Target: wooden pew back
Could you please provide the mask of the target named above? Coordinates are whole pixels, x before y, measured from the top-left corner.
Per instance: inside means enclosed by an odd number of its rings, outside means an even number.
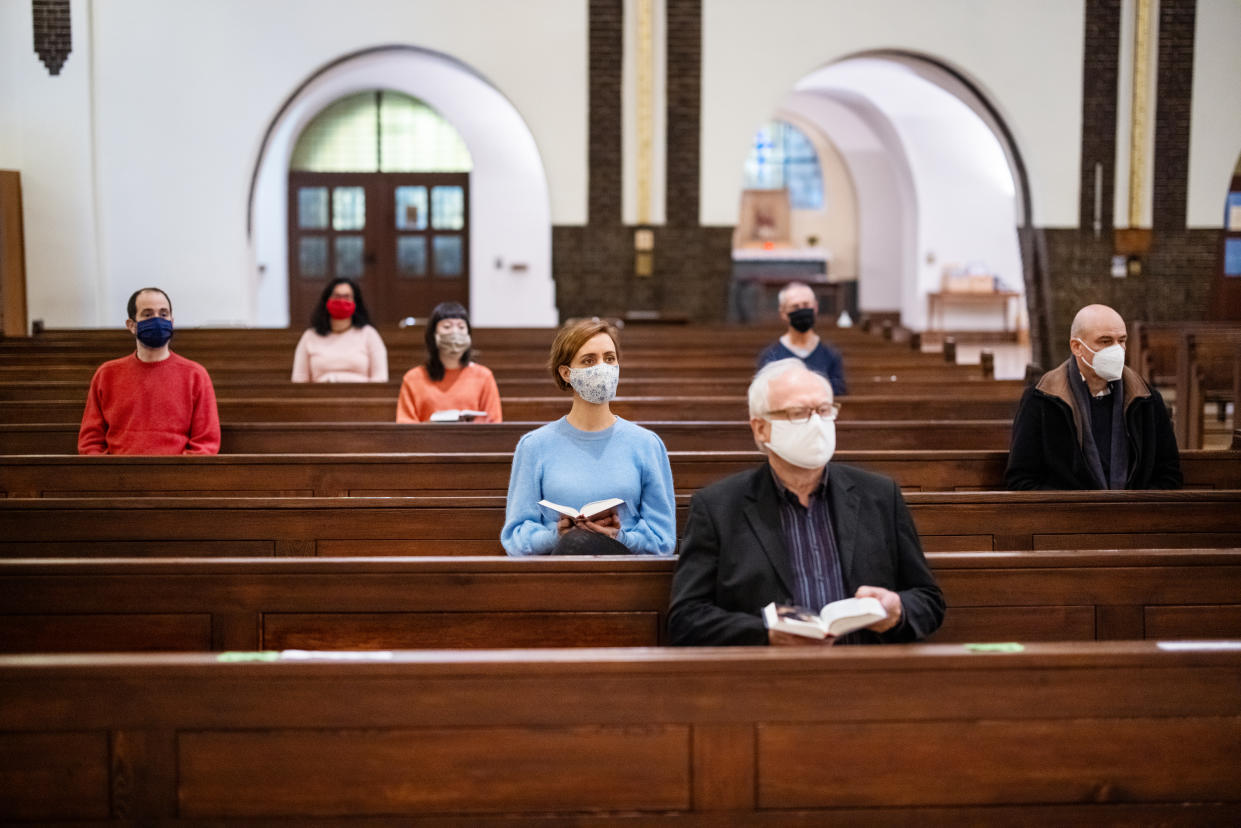
[[[980,822],[1101,823],[1185,821],[1226,822],[1236,816],[1241,779],[1236,753],[1241,742],[1241,651],[1167,652],[1148,642],[1031,644],[1022,653],[984,654],[951,644],[784,652],[781,648],[441,652],[259,655],[260,660],[220,661],[228,654],[0,656],[0,818],[15,820],[283,820],[386,825],[421,817],[446,823],[617,820],[750,824]]]
[[[0,500],[0,519],[8,530],[0,545],[0,557],[149,557],[425,555],[501,555],[498,539],[504,520],[504,497],[493,496],[470,497],[342,498],[9,498]],[[1241,526],[1236,522],[1241,490],[1159,492],[919,492],[905,496],[927,551],[1047,550],[1127,548],[1217,548],[1241,546]],[[678,525],[683,528],[688,496],[678,495]]]
[[[194,560],[190,559],[28,560],[0,561],[0,652],[56,652],[350,649],[654,646],[664,644],[673,558],[428,558]],[[1030,552],[932,553],[927,557],[948,603],[945,622],[933,642],[1220,638],[1241,637],[1241,549]]]
[[[522,435],[544,423],[508,421],[500,424],[415,424],[338,422],[334,423],[222,423],[222,454],[301,454],[310,449],[317,453],[418,453],[449,449],[459,452],[511,452]],[[862,450],[1009,449],[1011,420],[971,420],[843,421],[836,424],[840,448]],[[732,417],[723,421],[639,421],[658,434],[669,451],[749,451],[755,447],[748,423]],[[79,425],[77,421],[60,423],[0,424],[0,455],[25,454],[76,454]]]
[[[430,453],[378,454],[221,455],[208,457],[10,456],[0,467],[0,496],[17,497],[198,496],[314,496],[318,497],[506,494],[512,461],[511,453]],[[1000,451],[840,451],[832,460],[890,476],[906,491],[1002,490],[1008,452]],[[690,493],[725,476],[764,462],[758,451],[672,452],[668,453],[676,490]],[[1180,459],[1187,489],[1241,489],[1241,451],[1186,451]]]
[[[396,399],[338,397],[309,399],[252,396],[218,399],[219,418],[223,422],[395,422]],[[1011,419],[1017,407],[1017,398],[979,399],[957,399],[940,394],[924,398],[900,394],[861,396],[842,400],[841,421],[860,421],[987,419]],[[631,420],[748,420],[747,402],[743,396],[675,397],[616,397],[610,406],[614,413]],[[0,423],[35,423],[80,422],[84,408],[84,400],[0,400]],[[567,414],[570,402],[562,396],[507,398],[501,402],[506,420],[549,422]]]

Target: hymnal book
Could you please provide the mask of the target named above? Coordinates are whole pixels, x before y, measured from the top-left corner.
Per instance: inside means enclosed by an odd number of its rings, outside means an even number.
[[[767,628],[802,636],[821,639],[830,636],[838,637],[868,626],[887,617],[887,613],[877,598],[869,596],[842,599],[828,604],[818,613],[801,607],[771,603],[763,607],[763,615]]]
[[[469,422],[479,417],[483,417],[487,416],[487,412],[483,411],[449,409],[451,410],[441,410],[433,412],[428,420],[431,422],[458,422],[462,421]]]
[[[558,504],[545,500],[540,500],[538,504],[573,519],[591,519],[599,516],[619,506],[625,502],[622,498],[609,498],[588,503],[576,509]]]

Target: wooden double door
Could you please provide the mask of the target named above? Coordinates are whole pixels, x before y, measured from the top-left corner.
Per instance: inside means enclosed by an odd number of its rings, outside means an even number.
[[[469,307],[469,173],[329,173],[291,172],[289,176],[289,287],[291,328],[305,327],[326,283],[339,276],[354,279],[359,285],[374,324],[391,324],[410,316],[424,319],[439,302],[456,301]]]

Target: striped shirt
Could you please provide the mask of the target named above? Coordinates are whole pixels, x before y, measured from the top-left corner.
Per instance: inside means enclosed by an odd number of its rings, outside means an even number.
[[[772,475],[779,493],[781,531],[793,570],[795,603],[816,612],[829,603],[846,597],[838,551],[830,512],[827,482],[827,466],[821,481],[809,497],[809,508],[802,506],[797,495],[786,487],[772,471]]]

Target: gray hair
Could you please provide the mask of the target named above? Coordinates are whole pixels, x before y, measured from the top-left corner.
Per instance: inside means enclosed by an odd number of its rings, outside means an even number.
[[[813,290],[808,284],[797,281],[788,282],[778,293],[777,298],[777,307],[782,309],[789,293],[796,289],[801,288],[810,290],[813,296]],[[817,296],[814,297],[817,305]]]
[[[810,374],[819,380],[831,396],[831,387],[826,377],[809,369],[801,359],[793,357],[770,362],[761,368],[755,375],[750,384],[748,391],[749,414],[751,419],[764,418],[770,409],[770,400],[769,387],[772,381],[793,371],[803,371]]]

